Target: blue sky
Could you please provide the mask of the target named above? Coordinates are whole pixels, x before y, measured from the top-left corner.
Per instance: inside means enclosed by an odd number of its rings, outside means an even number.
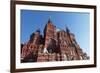
[[[30,35],[38,29],[42,30],[41,31],[41,34],[43,34],[43,30],[45,26],[48,21],[49,18],[51,18],[52,23],[58,28],[62,29],[66,29],[66,27],[68,27],[70,31],[70,32],[74,33],[75,37],[77,42],[83,50],[85,52],[89,55],[90,44],[89,40],[90,36],[89,33],[90,35],[89,31],[90,29],[89,27],[90,23],[89,19],[90,21],[90,14],[85,12],[80,12],[82,13],[76,12],[64,12],[48,11],[44,11],[28,10],[21,10],[21,43],[24,43],[28,41],[30,37]]]

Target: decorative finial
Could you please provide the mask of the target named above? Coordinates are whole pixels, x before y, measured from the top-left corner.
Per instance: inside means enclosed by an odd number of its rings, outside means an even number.
[[[49,16],[48,24],[49,23],[51,23],[51,16]]]
[[[70,32],[67,26],[66,27],[66,32],[70,33],[68,32]]]

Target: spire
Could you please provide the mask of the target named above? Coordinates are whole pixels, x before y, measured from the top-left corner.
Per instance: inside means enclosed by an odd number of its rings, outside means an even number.
[[[51,17],[50,15],[49,18],[48,23],[51,23],[51,19],[50,21]]]
[[[69,33],[70,31],[66,25],[66,32]]]

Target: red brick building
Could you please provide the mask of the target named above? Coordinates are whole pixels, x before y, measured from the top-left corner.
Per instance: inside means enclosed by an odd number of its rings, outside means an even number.
[[[67,30],[64,30],[56,28],[57,27],[53,25],[55,24],[52,24],[51,20],[49,19],[45,27],[44,32],[44,36],[41,35],[39,30],[35,31],[37,32],[32,33],[31,37],[30,35],[30,41],[29,39],[28,43],[24,44],[21,44],[21,62],[41,62],[56,61],[63,61],[78,60],[84,60],[89,59],[89,58],[86,53],[84,53],[78,44],[75,39],[75,35],[74,34],[70,32],[68,28],[65,29]]]

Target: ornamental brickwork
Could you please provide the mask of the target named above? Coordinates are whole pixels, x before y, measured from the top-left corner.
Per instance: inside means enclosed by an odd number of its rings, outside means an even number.
[[[68,28],[65,29],[67,30],[64,30],[56,28],[57,27],[53,25],[50,19],[49,19],[45,27],[44,31],[44,35],[42,35],[40,34],[40,30],[35,31],[37,32],[32,33],[31,37],[30,35],[30,40],[26,43],[25,44],[21,44],[21,62],[41,62],[56,61],[64,61],[79,60],[85,60],[89,59],[89,58],[86,53],[84,53],[82,49],[80,47],[76,41],[75,36],[74,34],[70,32]]]

